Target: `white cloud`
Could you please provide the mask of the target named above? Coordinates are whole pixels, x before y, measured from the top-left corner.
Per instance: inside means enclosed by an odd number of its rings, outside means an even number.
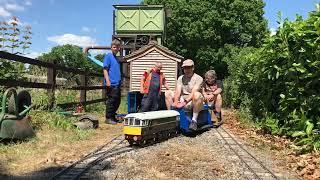
[[[32,4],[32,2],[27,0],[26,2],[25,0],[25,5],[27,6],[31,6]]]
[[[94,32],[95,33],[96,32],[96,28],[91,28],[84,26],[81,28],[81,31],[89,33],[90,32]]]
[[[0,16],[4,17],[8,17],[11,16],[11,13],[2,7],[0,7]]]
[[[68,44],[77,45],[83,47],[97,45],[96,40],[88,36],[80,36],[72,34],[62,34],[64,35],[56,36],[52,36],[47,38],[48,41],[54,42],[58,44],[59,45],[63,45]]]
[[[5,4],[5,6],[6,10],[11,11],[23,11],[24,9],[24,7],[14,3],[9,3]]]

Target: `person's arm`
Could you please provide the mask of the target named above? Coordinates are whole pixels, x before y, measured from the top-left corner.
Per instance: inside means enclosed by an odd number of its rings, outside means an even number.
[[[104,58],[103,65],[103,70],[104,78],[106,82],[106,86],[109,87],[111,86],[109,75],[108,71],[110,67],[110,59],[108,54],[106,54]]]
[[[140,83],[140,93],[143,94],[144,94],[144,85],[146,78],[147,72],[144,72],[144,73],[141,78]]]
[[[163,84],[166,89],[166,90],[170,90],[170,88],[168,84],[164,75],[163,76]]]
[[[221,93],[222,91],[222,89],[221,88],[217,88],[212,94],[217,95]]]
[[[107,69],[103,69],[104,79],[105,77],[106,82],[106,86],[108,87],[112,86],[111,85],[108,72]]]
[[[196,82],[195,86],[193,87],[191,92],[189,96],[185,99],[186,103],[190,102],[191,100],[192,102],[193,96],[195,93],[196,92],[201,92],[202,82],[203,84],[203,78],[199,78]]]
[[[202,89],[201,92],[202,90],[202,94],[207,101],[209,97],[208,96],[208,95],[205,90],[206,86],[204,83],[201,89]]]
[[[217,86],[218,88],[212,93],[215,95],[220,94],[222,91],[222,83],[219,79],[217,82]]]
[[[182,87],[182,76],[180,76],[177,81],[177,83],[174,95],[174,99],[173,106],[176,107],[179,101],[181,95]]]
[[[181,92],[182,88],[181,85],[177,85],[176,90],[175,88],[174,99],[173,106],[176,106],[178,104],[180,96],[181,96]]]

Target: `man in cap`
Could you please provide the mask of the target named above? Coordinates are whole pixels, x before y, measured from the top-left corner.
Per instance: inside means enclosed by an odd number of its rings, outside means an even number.
[[[169,110],[171,106],[179,108],[185,108],[193,111],[192,121],[189,128],[195,130],[197,129],[197,118],[199,113],[202,108],[203,104],[203,97],[201,93],[200,93],[202,82],[203,84],[203,78],[194,72],[194,64],[193,60],[189,59],[188,59],[183,62],[182,66],[184,73],[184,75],[182,75],[178,78],[176,90],[175,89],[174,95],[171,91],[166,91],[166,104]]]

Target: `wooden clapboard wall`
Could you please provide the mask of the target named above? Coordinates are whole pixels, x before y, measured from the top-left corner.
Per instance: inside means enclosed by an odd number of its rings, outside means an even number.
[[[168,84],[171,90],[174,90],[176,85],[177,78],[177,74],[178,62],[175,58],[171,57],[163,52],[160,51],[156,49],[153,49],[153,50],[135,59],[130,62],[130,91],[140,91],[140,81],[143,74],[146,69],[151,68],[154,66],[155,62],[160,62],[164,65],[162,71],[165,75]],[[162,87],[162,91],[166,90],[164,89],[166,88]]]

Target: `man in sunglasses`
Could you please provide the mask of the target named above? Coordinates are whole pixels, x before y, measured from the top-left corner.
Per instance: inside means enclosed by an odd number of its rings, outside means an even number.
[[[197,130],[197,118],[202,108],[204,99],[203,98],[202,94],[200,92],[201,86],[203,82],[203,78],[194,72],[194,64],[193,60],[189,59],[188,59],[183,62],[182,66],[184,73],[184,75],[180,76],[177,81],[177,84],[176,89],[174,93],[169,91],[166,92],[166,103],[169,110],[171,105],[172,106],[178,108],[184,108],[190,110],[193,112],[192,121],[190,124],[189,128],[193,130]]]

